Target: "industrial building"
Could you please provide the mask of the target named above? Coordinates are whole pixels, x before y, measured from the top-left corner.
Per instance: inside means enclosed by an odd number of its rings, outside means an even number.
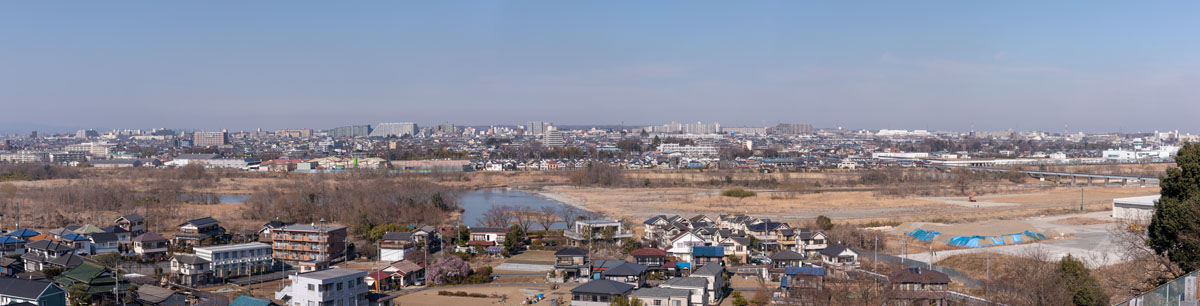
[[[1153,215],[1155,209],[1155,205],[1160,198],[1160,195],[1120,198],[1113,199],[1112,208],[1112,218],[1128,222],[1145,223],[1149,223]]]

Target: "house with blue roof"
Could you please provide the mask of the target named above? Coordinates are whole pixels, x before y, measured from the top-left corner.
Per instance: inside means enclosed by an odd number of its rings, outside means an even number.
[[[24,250],[25,240],[16,237],[8,236],[0,236],[0,256],[15,254],[24,254]]]
[[[724,254],[725,247],[720,246],[692,246],[692,262],[694,266],[702,266],[706,264],[713,263],[720,265],[724,265],[725,252]]]

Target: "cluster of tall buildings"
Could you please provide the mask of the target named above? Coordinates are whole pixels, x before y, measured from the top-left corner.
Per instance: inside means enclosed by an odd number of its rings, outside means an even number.
[[[370,132],[368,136],[373,137],[385,137],[394,136],[399,137],[405,135],[415,135],[419,131],[417,124],[410,122],[402,122],[400,123],[381,123],[372,129],[368,128]]]

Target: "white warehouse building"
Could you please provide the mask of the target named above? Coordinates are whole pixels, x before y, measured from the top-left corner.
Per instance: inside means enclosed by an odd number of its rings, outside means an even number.
[[[1155,208],[1155,204],[1160,199],[1160,195],[1120,198],[1113,199],[1112,213],[1112,217],[1119,220],[1131,222],[1145,223],[1149,223],[1153,215]]]

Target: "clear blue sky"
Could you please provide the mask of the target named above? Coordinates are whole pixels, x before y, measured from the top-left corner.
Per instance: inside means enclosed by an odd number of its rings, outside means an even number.
[[[318,2],[298,1],[5,1],[0,8],[0,124],[130,128],[170,127],[242,129],[296,127],[329,128],[337,125],[405,121],[423,123],[500,124],[542,120],[564,124],[663,123],[671,121],[718,121],[728,125],[807,121],[819,127],[938,129],[1028,129],[1101,131],[1200,130],[1200,17],[1200,2],[1062,1],[781,1],[593,1],[385,1]]]

